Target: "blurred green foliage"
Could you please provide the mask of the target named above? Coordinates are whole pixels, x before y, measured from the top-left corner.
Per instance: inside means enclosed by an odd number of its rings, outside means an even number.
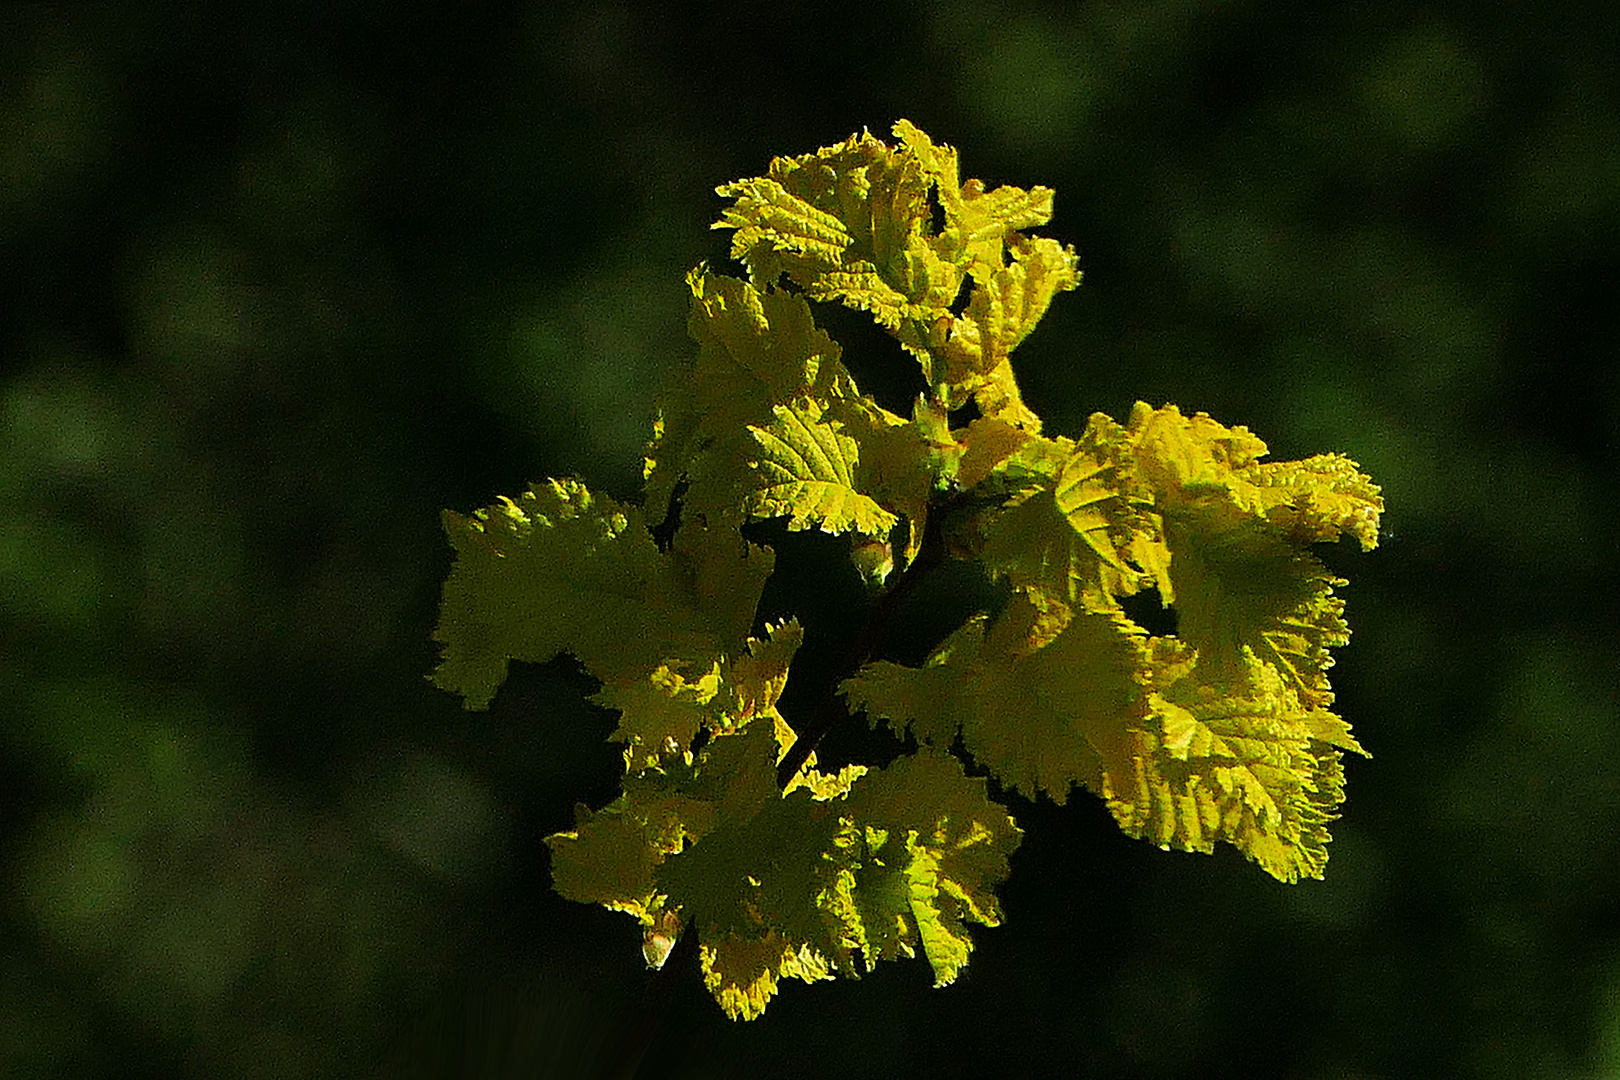
[[[1603,5],[1244,5],[1221,1],[844,5],[840,7],[354,3],[9,5],[0,17],[0,823],[0,1076],[601,1076],[644,1036],[643,1075],[1014,1075],[1538,1078],[1620,1076],[1620,637],[1614,612],[1620,387],[1613,285],[1620,272],[1620,25]],[[1013,805],[1028,833],[1005,896],[1007,927],[984,936],[962,983],[938,994],[905,967],[850,985],[792,988],[758,1025],[730,1026],[695,985],[659,1004],[630,922],[556,900],[539,839],[614,790],[611,719],[578,700],[584,681],[564,664],[520,672],[489,714],[469,715],[425,684],[436,591],[448,559],[436,516],[568,472],[630,497],[657,381],[685,351],[682,272],[725,249],[709,232],[717,184],[902,115],[962,150],[967,175],[1058,190],[1052,235],[1079,245],[1087,281],[1019,352],[1027,397],[1060,433],[1144,397],[1252,427],[1284,458],[1342,449],[1385,486],[1391,537],[1372,557],[1328,552],[1348,573],[1353,640],[1334,675],[1342,710],[1376,758],[1354,765],[1326,883],[1282,889],[1228,859],[1137,852],[1094,806]],[[848,357],[857,370],[897,358],[864,338]]]

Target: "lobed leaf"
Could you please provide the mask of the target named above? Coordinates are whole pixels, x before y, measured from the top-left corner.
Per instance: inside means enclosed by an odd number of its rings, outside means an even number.
[[[1238,694],[1203,681],[1190,651],[1171,641],[1157,641],[1151,722],[1132,732],[1126,768],[1107,774],[1105,798],[1124,831],[1168,848],[1208,852],[1217,840],[1232,843],[1269,873],[1285,882],[1321,877],[1327,860],[1328,829],[1344,796],[1340,749],[1364,753],[1340,718],[1302,704],[1273,669],[1257,664],[1245,691]]]
[[[490,703],[512,659],[542,661],[568,651],[603,683],[594,700],[616,711],[626,767],[620,797],[547,838],[558,893],[636,916],[648,964],[659,965],[682,933],[696,933],[705,983],[730,1017],[759,1017],[783,980],[858,976],[881,960],[925,954],[939,986],[956,978],[974,947],[965,924],[1001,922],[996,892],[1022,833],[949,751],[961,747],[1009,789],[1062,802],[1077,783],[1101,796],[1125,832],[1163,846],[1203,852],[1229,842],[1284,882],[1323,874],[1329,825],[1343,799],[1342,752],[1363,752],[1332,705],[1330,649],[1348,638],[1338,584],[1308,548],[1348,535],[1373,548],[1383,503],[1377,486],[1340,454],[1274,464],[1248,430],[1138,402],[1125,426],[1096,413],[1079,439],[1046,436],[1021,396],[1009,358],[1058,294],[1080,282],[1073,249],[1020,231],[1050,220],[1053,193],[960,181],[957,152],[900,120],[893,147],[865,133],[717,189],[734,200],[720,217],[749,281],[695,269],[687,277],[695,358],[663,394],[645,463],[646,506],[659,525],[571,480],[552,481],[469,516],[444,514],[455,555],[435,635],[444,652],[432,679],[478,709]],[[743,539],[745,521],[784,516],[790,528],[857,533],[861,556],[926,569],[947,556],[974,560],[1012,590],[1002,611],[970,617],[917,668],[868,660],[837,687],[851,706],[921,745],[887,767],[820,771],[815,755],[779,790],[776,769],[799,736],[777,708],[804,632],[792,619],[752,634],[774,554]],[[808,304],[830,299],[868,312],[920,361],[928,387],[906,420],[863,396]],[[1151,637],[1125,614],[1119,600],[1151,586],[1176,613],[1176,636]],[[869,628],[881,629],[922,574],[873,575]],[[972,402],[980,415],[951,431],[952,412]]]
[[[972,951],[966,921],[998,926],[1002,915],[993,890],[1005,877],[1022,834],[1003,808],[987,799],[984,780],[967,778],[954,758],[929,751],[868,773],[830,799],[789,792],[745,822],[735,822],[658,866],[658,884],[700,934],[705,982],[729,1016],[746,1019],[758,1017],[784,977],[814,981],[840,973],[855,978],[881,960],[925,954],[941,987],[953,981]]]
[[[575,829],[546,838],[551,851],[553,886],[562,897],[584,903],[597,903],[614,910],[626,911],[650,923],[648,913],[654,902],[653,870],[664,854],[655,843],[650,843],[644,824],[626,815],[618,805],[597,813],[581,807]]]
[[[684,484],[685,519],[716,528],[733,528],[741,519],[737,491],[747,478],[745,461],[754,447],[750,427],[772,423],[775,408],[808,396],[820,400],[854,393],[854,382],[840,360],[840,348],[816,326],[806,301],[781,292],[761,292],[748,283],[699,268],[687,276],[692,296],[687,330],[700,347],[692,365],[669,383],[659,402],[660,418],[644,464],[647,504],[662,511],[670,508],[676,489]]]
[[[956,151],[935,143],[904,119],[893,127],[901,146],[890,147],[866,132],[808,155],[773,160],[768,175],[720,186],[717,193],[734,199],[714,227],[736,229],[730,254],[746,265],[755,287],[772,290],[784,276],[812,300],[833,300],[867,312],[920,359],[927,380],[950,409],[976,399],[982,413],[1038,429],[1038,417],[1022,403],[1007,355],[1026,337],[1056,294],[1080,282],[1073,250],[1050,240],[1024,237],[1018,230],[1050,220],[1052,191],[1003,187],[987,192],[980,181],[959,182]],[[951,310],[967,280],[974,282],[967,311],[957,316]],[[935,233],[929,196],[937,197],[945,223]]]
[[[1346,459],[1332,455],[1294,463],[1260,464],[1266,445],[1243,428],[1226,428],[1203,414],[1185,418],[1173,405],[1157,411],[1138,403],[1127,434],[1138,474],[1152,489],[1154,508],[1162,517],[1165,557],[1155,570],[1162,596],[1179,610],[1179,635],[1198,650],[1204,678],[1241,692],[1256,660],[1277,673],[1308,708],[1326,707],[1332,699],[1326,672],[1331,663],[1329,649],[1349,639],[1341,602],[1331,590],[1344,582],[1327,572],[1308,550],[1308,545],[1347,533],[1373,544],[1383,503],[1376,487]]]
[[[909,727],[921,742],[948,748],[958,733],[969,752],[1004,784],[1032,798],[1044,792],[1061,805],[1076,782],[1096,788],[1108,761],[1118,762],[1127,730],[1145,717],[1146,656],[1141,636],[1122,616],[1066,613],[1057,633],[1028,595],[1020,593],[994,624],[974,619],[951,637],[921,670],[882,662],[870,664],[843,686],[853,705],[889,719],[900,731]]]
[[[989,799],[984,779],[966,777],[959,762],[943,751],[925,750],[868,774],[850,796],[849,815],[861,830],[863,859],[855,875],[855,905],[861,921],[851,929],[870,971],[877,959],[895,955],[911,956],[920,945],[935,973],[935,986],[949,985],[967,962],[972,946],[964,921],[997,927],[1003,918],[994,890],[1009,873],[1009,858],[1023,835],[1005,808]]]
[[[442,658],[432,677],[438,687],[462,694],[467,709],[485,709],[505,677],[510,659],[545,663],[563,651],[574,654],[592,673],[606,681],[633,680],[655,669],[663,660],[713,655],[718,644],[708,622],[659,554],[637,509],[594,496],[577,480],[554,480],[466,517],[446,510],[443,521],[456,556],[445,584],[435,639],[443,645]]]
[[[830,533],[854,531],[862,535],[886,538],[898,519],[860,489],[860,443],[844,431],[845,423],[824,417],[824,406],[810,398],[791,405],[774,407],[775,419],[769,426],[750,428],[758,445],[750,464],[754,477],[744,496],[748,515],[758,518],[788,516],[790,529],[801,530],[813,524]]]
[[[690,679],[663,663],[643,679],[606,685],[590,700],[620,713],[619,722],[610,739],[624,742],[627,768],[636,771],[657,765],[666,754],[690,745],[701,728],[719,726],[720,709],[714,708],[721,685],[720,665],[713,661],[708,671]]]

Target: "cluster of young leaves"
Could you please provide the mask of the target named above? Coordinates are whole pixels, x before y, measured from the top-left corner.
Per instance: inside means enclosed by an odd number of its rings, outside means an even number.
[[[1225,840],[1282,881],[1321,876],[1343,784],[1340,751],[1361,749],[1331,706],[1329,649],[1347,639],[1337,581],[1308,549],[1346,533],[1372,549],[1382,505],[1377,488],[1342,455],[1263,464],[1266,446],[1246,429],[1139,403],[1124,426],[1098,413],[1079,437],[1047,436],[1022,399],[1008,359],[1058,293],[1079,284],[1073,249],[1022,232],[1050,219],[1053,192],[960,182],[956,153],[900,120],[894,147],[864,133],[717,190],[734,200],[721,219],[748,280],[692,270],[689,328],[698,356],[666,392],[645,464],[645,511],[594,495],[576,480],[553,480],[472,515],[444,514],[456,558],[443,592],[436,684],[486,708],[514,659],[538,662],[569,652],[602,684],[594,700],[616,711],[625,767],[622,796],[548,839],[559,893],[630,913],[642,923],[648,963],[659,964],[680,935],[696,934],[705,982],[731,1017],[758,1017],[783,977],[857,976],[881,959],[924,953],[940,986],[954,979],[973,946],[963,923],[999,924],[996,891],[1022,832],[949,750],[956,740],[1006,788],[1063,802],[1076,783],[1103,798],[1124,831],[1167,848],[1204,851]],[[756,611],[775,553],[744,538],[745,524],[764,518],[849,536],[873,587],[865,630],[850,649],[849,666],[811,715],[784,718],[776,707],[804,632],[794,620],[756,630]],[[1012,591],[1003,610],[970,618],[916,668],[873,657],[873,643],[905,593],[945,558],[974,559]],[[810,309],[825,300],[865,310],[919,362],[928,388],[905,418],[864,397]],[[917,751],[884,768],[818,769],[814,749],[822,733],[855,711],[916,739]],[[1179,616],[1174,636],[1151,636],[1127,615],[1120,600],[1149,588]]]

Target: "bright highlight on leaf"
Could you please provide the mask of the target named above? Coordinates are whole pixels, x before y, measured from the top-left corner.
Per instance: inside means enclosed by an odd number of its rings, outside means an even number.
[[[785,979],[857,978],[881,960],[923,956],[941,987],[954,980],[974,948],[966,924],[1000,925],[996,892],[1022,831],[950,750],[959,745],[1007,791],[1064,802],[1077,784],[1104,800],[1124,832],[1164,847],[1203,852],[1228,842],[1283,882],[1321,876],[1344,787],[1341,752],[1363,752],[1332,705],[1330,650],[1349,637],[1335,578],[1309,550],[1347,535],[1374,548],[1383,504],[1377,487],[1342,455],[1270,463],[1257,436],[1202,415],[1138,404],[1124,425],[1098,413],[1076,437],[1047,436],[1019,393],[1009,358],[1058,294],[1079,284],[1073,249],[1021,231],[1051,219],[1053,192],[960,181],[957,153],[900,120],[893,146],[864,133],[718,189],[746,281],[699,267],[688,276],[695,355],[661,398],[645,462],[645,511],[594,495],[577,480],[553,480],[469,516],[444,514],[456,559],[444,587],[435,682],[475,709],[488,706],[513,659],[538,663],[568,652],[602,684],[592,700],[616,712],[625,772],[620,796],[547,839],[558,893],[635,916],[647,964],[660,968],[688,937],[707,988],[732,1018],[758,1017]],[[769,518],[847,538],[868,606],[860,633],[839,645],[849,660],[802,715],[784,716],[777,707],[806,632],[796,621],[762,626],[755,615],[776,555],[744,539],[745,524]],[[971,559],[1012,590],[1002,611],[970,617],[914,668],[877,654],[906,598],[945,559]],[[867,312],[917,360],[927,386],[907,419],[863,396],[810,306],[828,300]],[[853,709],[920,744],[885,767],[820,768],[817,741]],[[1175,635],[1154,636],[1129,618],[1121,600],[1146,590],[1175,611]],[[953,429],[951,415],[971,401],[979,415]]]
[[[843,430],[844,425],[823,419],[823,406],[812,400],[795,406],[774,406],[775,421],[766,428],[750,428],[759,446],[757,459],[748,462],[758,479],[758,486],[745,497],[749,515],[762,518],[788,516],[790,529],[802,529],[815,522],[826,532],[839,533],[852,530],[865,536],[886,536],[898,519],[857,488],[860,444]]]

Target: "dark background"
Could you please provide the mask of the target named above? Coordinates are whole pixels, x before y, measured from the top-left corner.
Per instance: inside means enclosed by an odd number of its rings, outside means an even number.
[[[959,1076],[1596,1078],[1620,1076],[1620,737],[1614,512],[1620,413],[1615,286],[1620,269],[1620,25],[1610,4],[864,3],[836,6],[328,3],[5,5],[0,21],[0,1076],[590,1076],[644,1034],[643,1077]],[[1055,433],[1077,434],[1093,409],[1122,418],[1137,397],[1252,427],[1280,458],[1346,451],[1385,487],[1389,538],[1370,556],[1334,549],[1356,635],[1334,671],[1340,706],[1375,758],[1354,761],[1326,881],[1284,887],[1233,853],[1173,855],[1121,836],[1095,798],[1011,807],[1028,832],[1003,893],[1006,925],[985,931],[961,982],[936,992],[924,961],[886,965],[864,981],[787,985],[760,1022],[731,1024],[684,969],[661,1017],[631,919],[555,898],[541,838],[616,789],[611,717],[580,702],[590,683],[563,663],[519,670],[489,713],[471,714],[426,683],[438,586],[450,560],[436,518],[563,473],[632,498],[657,383],[685,355],[683,272],[726,253],[713,186],[904,115],[962,152],[964,175],[1059,192],[1049,235],[1077,245],[1086,277],[1017,354],[1027,398]],[[883,363],[882,338],[852,334],[851,363]]]

